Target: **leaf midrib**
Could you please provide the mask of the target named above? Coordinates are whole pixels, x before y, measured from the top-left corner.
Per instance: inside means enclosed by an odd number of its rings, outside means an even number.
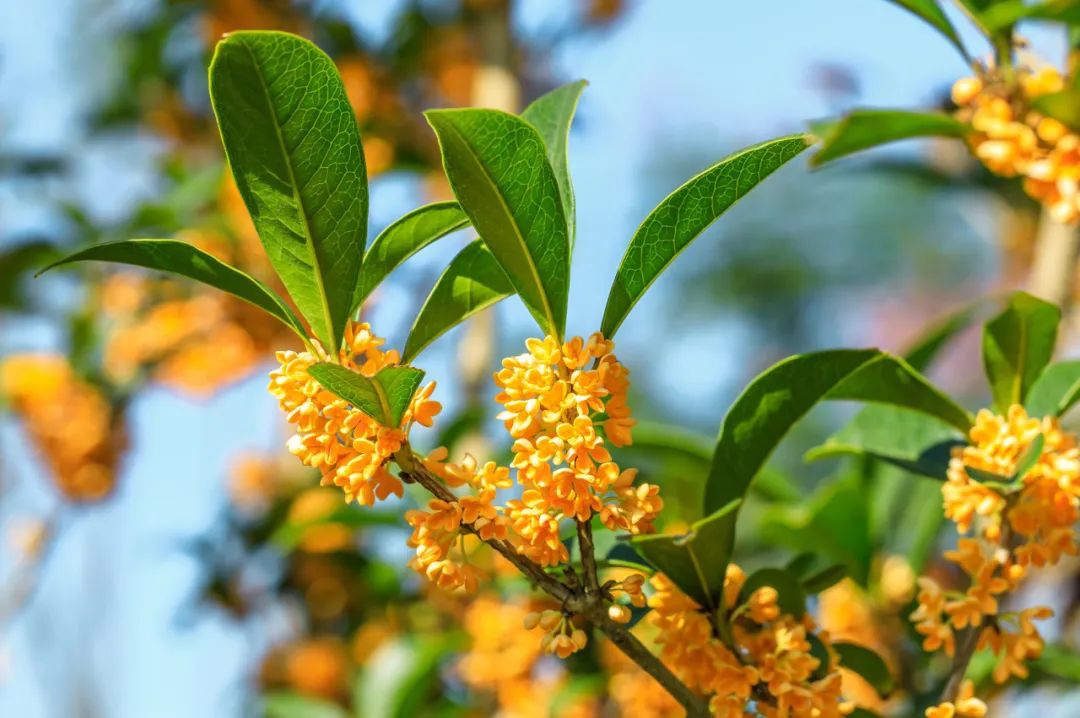
[[[310,250],[314,268],[315,281],[319,291],[319,297],[323,312],[323,317],[332,347],[331,359],[337,362],[338,339],[329,305],[320,261],[315,246],[306,206],[301,196],[290,154],[285,143],[279,118],[273,103],[269,88],[260,65],[250,47],[239,37],[238,42],[248,55],[264,95],[270,114],[274,118],[273,128],[285,161],[289,182],[293,197],[299,208],[307,245]]]
[[[474,147],[451,121],[445,124],[469,150],[468,156],[473,162],[491,186],[496,189],[495,194],[501,207],[510,221],[514,236],[523,248],[532,277],[538,290],[545,315],[549,323],[552,334],[561,341],[561,332],[554,318],[553,312],[545,289],[534,261],[528,244],[521,233],[515,218],[493,178],[480,161]]]

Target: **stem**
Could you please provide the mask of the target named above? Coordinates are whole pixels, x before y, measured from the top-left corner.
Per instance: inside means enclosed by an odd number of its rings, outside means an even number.
[[[940,697],[940,702],[954,702],[959,692],[969,664],[976,650],[983,627],[979,626],[970,626],[959,643],[953,665],[952,671]]]
[[[610,639],[624,654],[665,688],[687,713],[688,718],[706,718],[709,714],[707,702],[692,691],[677,677],[626,627],[611,620],[607,614],[606,602],[599,590],[591,528],[587,522],[578,522],[578,529],[586,578],[586,588],[567,585],[546,572],[540,565],[518,552],[508,541],[493,539],[483,541],[513,564],[533,585],[555,599],[566,610],[585,617]],[[443,482],[421,463],[406,443],[394,457],[399,466],[402,479],[415,482],[442,501],[453,502],[459,500]],[[479,535],[472,525],[462,522],[462,530]]]
[[[1080,228],[1054,221],[1045,208],[1040,216],[1034,257],[1027,288],[1032,294],[1058,305],[1062,310],[1064,326],[1073,303],[1073,295],[1076,279],[1076,267],[1080,246]]]

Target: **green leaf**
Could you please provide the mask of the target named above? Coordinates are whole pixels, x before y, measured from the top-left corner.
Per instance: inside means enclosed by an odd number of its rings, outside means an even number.
[[[568,139],[571,126],[581,94],[588,83],[584,79],[558,87],[534,100],[522,113],[522,117],[537,129],[544,142],[548,158],[558,184],[569,232],[569,246],[572,254],[576,231],[576,202],[569,170]]]
[[[347,714],[340,706],[327,701],[289,692],[275,692],[264,696],[262,700],[263,708],[263,717],[268,718],[346,718]]]
[[[962,56],[968,59],[968,54],[951,22],[946,15],[937,0],[889,0],[921,18],[936,29],[943,35],[958,49]]]
[[[1075,0],[1049,0],[1031,3],[1026,0],[1007,0],[1003,2],[997,2],[980,14],[982,23],[991,33],[1005,32],[1018,22],[1026,20],[1038,20],[1053,21],[1071,24],[1080,23],[1080,3]]]
[[[887,696],[894,690],[894,681],[888,667],[882,658],[873,650],[856,644],[844,642],[835,642],[831,645],[838,655],[841,666],[853,671],[864,678],[882,697]]]
[[[823,444],[808,451],[805,456],[807,462],[843,455],[868,456],[892,464],[912,473],[942,481],[946,479],[946,472],[953,447],[965,444],[964,436],[952,426],[938,419],[918,412],[885,405],[871,405],[864,408],[842,429],[828,438]]]
[[[808,140],[804,134],[771,140],[742,150],[726,158],[692,178],[665,198],[645,219],[635,232],[618,269],[607,300],[601,330],[605,337],[612,338],[630,311],[652,284],[680,253],[722,214],[772,173],[806,149]]]
[[[898,110],[863,109],[853,111],[837,121],[825,124],[814,128],[822,143],[822,147],[810,162],[817,166],[860,151],[904,139],[935,136],[952,137],[963,137],[969,130],[967,125],[953,118],[943,114],[916,112]]]
[[[478,240],[468,245],[452,260],[438,280],[419,312],[410,331],[404,350],[403,361],[410,362],[426,347],[445,332],[482,310],[513,294],[515,290],[500,266],[483,242]]]
[[[714,611],[721,607],[724,580],[733,547],[735,522],[740,500],[735,500],[703,519],[693,524],[689,533],[682,535],[653,535],[637,536],[631,539],[632,546],[646,561],[664,574],[678,587],[702,606]]]
[[[1045,94],[1037,97],[1032,101],[1033,107],[1040,112],[1059,121],[1074,131],[1080,131],[1080,88],[1074,87],[1057,92]]]
[[[966,432],[972,423],[969,413],[939,391],[901,359],[874,349],[861,350],[834,350],[796,356],[781,361],[754,379],[730,408],[721,427],[705,491],[705,511],[711,511],[744,495],[754,477],[790,428],[817,403],[824,400],[852,400],[885,403],[916,410],[944,420]]]
[[[1080,400],[1080,359],[1051,364],[1044,369],[1031,387],[1025,402],[1025,406],[1030,416],[1036,417],[1053,416],[1062,416]]]
[[[1073,648],[1058,644],[1051,644],[1045,646],[1040,657],[1031,662],[1030,666],[1040,673],[1064,681],[1071,685],[1076,685],[1080,680],[1080,656]]]
[[[316,379],[323,388],[348,402],[361,411],[385,426],[396,428],[400,426],[403,417],[424,375],[424,371],[408,366],[392,366],[384,368],[371,378],[337,364],[322,362],[309,367],[308,373]]]
[[[279,320],[306,341],[307,331],[292,311],[273,291],[257,280],[200,249],[184,241],[163,239],[133,239],[94,245],[64,257],[41,270],[38,275],[59,266],[79,261],[103,261],[137,266],[170,273],[195,280],[228,293],[260,308]]]
[[[358,718],[413,718],[426,703],[437,679],[440,662],[454,647],[454,641],[443,638],[424,638],[413,636],[388,642],[380,646],[363,667],[355,683],[353,704]]]
[[[469,220],[456,201],[446,201],[425,205],[406,214],[391,224],[376,237],[365,255],[352,306],[354,312],[379,284],[396,268],[410,257],[425,247],[453,232],[468,226]]]
[[[494,109],[429,110],[426,115],[439,140],[445,171],[456,196],[480,236],[544,332],[561,337],[565,328],[570,260],[569,230],[557,180],[548,159],[542,138],[533,126],[521,118]]]
[[[17,310],[26,310],[26,297],[22,289],[24,275],[56,257],[58,253],[56,246],[40,239],[23,242],[0,251],[0,308],[9,308]]]
[[[1040,433],[1017,459],[1016,469],[1012,478],[1014,483],[1021,481],[1034,466],[1042,455],[1045,443],[1045,435]]]
[[[244,31],[229,34],[218,43],[210,68],[210,95],[231,170],[271,263],[295,303],[325,347],[336,355],[351,310],[365,246],[368,206],[366,171],[356,119],[333,61],[308,40],[280,32]]]
[[[800,617],[805,613],[806,596],[799,581],[794,575],[783,569],[777,568],[763,568],[749,575],[741,588],[737,604],[741,606],[749,601],[754,592],[763,587],[770,586],[777,590],[778,596],[778,604],[782,613]]]
[[[1031,387],[1053,356],[1061,313],[1057,306],[1023,292],[1016,292],[1011,296],[1005,309],[984,325],[983,340],[983,362],[995,404],[1003,414],[1011,404],[1023,404]]]
[[[846,578],[848,571],[846,566],[842,564],[833,564],[822,569],[808,576],[801,579],[801,584],[804,591],[808,594],[816,594],[826,590]]]

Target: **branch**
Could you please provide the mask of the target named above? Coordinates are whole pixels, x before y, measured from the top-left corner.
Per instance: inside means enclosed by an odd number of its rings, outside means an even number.
[[[970,626],[959,643],[953,665],[952,671],[940,697],[940,702],[954,702],[962,685],[970,662],[977,647],[982,630],[982,626]]]
[[[598,587],[593,591],[589,586],[598,583],[591,528],[587,522],[578,522],[578,528],[586,577],[586,590],[563,583],[548,573],[538,564],[520,553],[508,541],[493,539],[483,541],[513,564],[533,585],[555,599],[565,610],[585,617],[610,639],[623,653],[664,687],[686,711],[688,718],[704,718],[709,716],[707,702],[692,691],[677,677],[626,627],[611,620],[607,613],[606,602]],[[459,500],[439,478],[427,469],[406,443],[394,457],[400,468],[400,476],[407,481],[414,481],[438,499],[454,503]],[[462,522],[461,529],[478,536],[472,525]]]
[[[1055,221],[1044,208],[1040,216],[1034,256],[1028,282],[1028,289],[1032,294],[1060,306],[1062,311],[1063,325],[1067,322],[1073,303],[1073,294],[1076,280],[1078,251],[1080,253],[1080,228]]]

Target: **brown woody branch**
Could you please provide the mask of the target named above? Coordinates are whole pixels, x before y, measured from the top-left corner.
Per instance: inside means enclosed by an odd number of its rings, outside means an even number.
[[[587,619],[609,638],[623,653],[664,687],[686,711],[689,718],[709,716],[707,702],[692,691],[677,677],[626,627],[611,620],[607,613],[606,600],[599,588],[591,528],[587,522],[578,522],[578,531],[585,574],[585,586],[561,581],[547,572],[538,564],[520,553],[508,541],[496,539],[483,540],[517,568],[533,585],[558,601],[564,609]],[[414,455],[406,444],[395,456],[403,479],[417,483],[438,499],[449,502],[457,501],[458,497]],[[478,536],[478,531],[464,521],[460,526],[468,532]]]

